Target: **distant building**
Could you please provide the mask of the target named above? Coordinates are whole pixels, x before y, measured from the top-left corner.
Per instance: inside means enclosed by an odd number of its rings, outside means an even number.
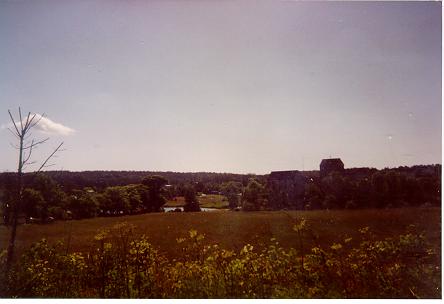
[[[340,158],[332,158],[328,159],[323,159],[320,164],[320,176],[321,178],[326,176],[332,172],[336,171],[342,173],[344,170],[344,164]]]

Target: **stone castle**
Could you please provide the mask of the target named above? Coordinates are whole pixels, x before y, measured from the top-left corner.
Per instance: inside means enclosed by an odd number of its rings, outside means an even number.
[[[371,175],[377,169],[365,168],[359,168],[345,169],[344,164],[340,158],[330,158],[321,160],[319,171],[301,171],[297,170],[281,171],[273,171],[268,175],[267,185],[270,191],[270,201],[273,201],[276,209],[304,209],[304,194],[307,185],[314,182],[327,177],[331,174],[336,172],[344,176],[356,178],[365,178]]]

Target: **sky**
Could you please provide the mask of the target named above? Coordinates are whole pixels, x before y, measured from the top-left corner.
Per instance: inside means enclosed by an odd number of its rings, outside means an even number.
[[[62,141],[64,149],[52,161],[51,170],[134,170],[196,172],[200,171],[265,174],[277,170],[318,170],[321,159],[340,156],[346,167],[373,167],[378,168],[441,163],[442,153],[441,2],[317,2],[271,1],[9,1],[0,1],[0,172],[17,170],[18,152],[11,146],[17,141],[7,129],[10,124],[8,109],[16,116],[19,105],[26,112],[46,115],[32,135],[36,140],[50,136],[49,141],[35,150],[32,159],[40,162]],[[26,169],[30,171],[39,168],[37,164]]]

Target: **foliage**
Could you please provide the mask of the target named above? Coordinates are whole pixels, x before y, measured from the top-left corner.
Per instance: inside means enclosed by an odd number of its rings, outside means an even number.
[[[163,195],[163,188],[168,182],[166,179],[160,176],[155,175],[147,177],[142,180],[142,184],[146,186],[144,195],[142,195],[142,200],[145,207],[147,209],[154,212],[158,212],[162,206],[166,203],[166,199]]]
[[[366,168],[347,169],[342,172],[332,172],[326,176],[320,176],[316,174],[295,174],[299,178],[294,180],[287,178],[280,180],[269,180],[266,186],[269,208],[274,209],[304,209],[308,210],[319,209],[352,209],[375,208],[397,208],[411,206],[415,207],[422,206],[441,206],[441,166],[437,165],[423,166],[403,167],[379,170]],[[303,198],[298,193],[298,189],[304,189]],[[298,203],[302,198],[303,204]]]
[[[256,180],[252,178],[249,182],[242,195],[242,206],[243,210],[248,211],[262,210],[267,204],[266,200],[266,196],[265,187]]]
[[[22,195],[23,205],[22,210],[26,217],[27,218],[34,217],[32,218],[37,218],[43,223],[50,217],[59,218],[60,220],[63,216],[63,212],[59,209],[65,209],[68,202],[68,199],[65,193],[57,183],[49,177],[43,174],[39,174],[29,181],[28,182],[29,186],[24,189]]]
[[[123,186],[117,186],[107,187],[102,191],[98,192],[89,186],[81,190],[72,189],[68,196],[57,183],[48,176],[41,174],[27,181],[29,185],[22,193],[23,203],[21,210],[27,219],[31,217],[40,219],[43,224],[49,217],[53,217],[57,219],[65,219],[69,218],[80,219],[94,217],[98,215],[107,216],[115,216],[119,215],[161,211],[161,207],[165,204],[166,200],[163,196],[163,187],[167,182],[164,178],[157,176],[152,176],[146,177],[143,181],[144,184],[134,184]],[[12,187],[9,181],[13,176],[8,175],[6,181],[5,188],[0,192],[3,199],[2,207],[5,215],[4,220],[8,222],[9,210],[13,196],[11,193]]]
[[[307,254],[302,254],[301,248],[284,250],[273,237],[267,246],[257,247],[247,244],[237,251],[223,249],[216,244],[204,244],[205,236],[194,230],[188,231],[188,236],[176,239],[182,246],[181,258],[171,260],[164,257],[151,245],[146,236],[136,237],[132,226],[121,222],[108,230],[102,230],[96,236],[89,252],[85,253],[67,253],[62,244],[51,246],[43,239],[24,254],[8,277],[4,277],[0,296],[5,297],[45,297],[132,298],[441,298],[440,254],[430,248],[423,235],[415,232],[415,227],[408,227],[406,233],[396,237],[377,240],[367,226],[359,230],[363,241],[356,243],[352,238],[344,237],[343,241],[326,246],[316,246]],[[294,224],[295,238],[302,240],[301,236],[310,229],[302,218]]]
[[[40,191],[32,189],[33,188],[23,189],[22,196],[22,203],[23,203],[22,207],[26,217],[28,218],[31,217],[42,218],[46,217],[47,213],[47,208],[48,210],[47,204],[42,195]]]
[[[91,187],[99,191],[103,191],[106,187],[117,186],[123,186],[133,184],[140,184],[145,177],[152,175],[156,175],[161,176],[167,180],[176,190],[173,196],[184,195],[180,191],[180,185],[189,184],[199,182],[204,186],[200,189],[196,189],[208,194],[216,194],[214,192],[218,192],[221,184],[226,182],[233,181],[241,183],[244,187],[250,178],[254,177],[262,182],[265,182],[266,176],[261,175],[245,174],[220,173],[202,172],[191,173],[171,172],[130,171],[84,171],[80,172],[62,171],[45,171],[45,175],[50,177],[59,184],[63,186],[64,190],[69,194],[73,189],[82,189],[86,187]],[[0,174],[0,185],[4,184],[9,176],[14,176],[14,173],[4,172]],[[25,174],[25,178],[29,175],[30,174]]]
[[[187,212],[197,212],[201,211],[199,204],[199,202],[196,196],[196,193],[193,187],[187,187],[185,190],[184,196],[185,200],[184,211]]]
[[[88,218],[95,217],[97,214],[99,205],[99,201],[97,200],[96,196],[86,190],[86,191],[75,190],[69,198],[67,207],[72,213],[74,218],[77,219]]]
[[[16,196],[15,193],[17,191],[17,187],[16,183],[15,176],[10,174],[4,176],[2,185],[0,183],[0,194],[1,210],[3,217],[3,221],[5,225],[9,225],[12,213],[12,207],[15,203]]]
[[[225,195],[229,203],[229,208],[233,209],[234,208],[238,207],[239,203],[239,195],[242,191],[242,184],[238,182],[231,181],[229,182],[223,183],[221,186],[221,190],[223,194],[224,195]]]

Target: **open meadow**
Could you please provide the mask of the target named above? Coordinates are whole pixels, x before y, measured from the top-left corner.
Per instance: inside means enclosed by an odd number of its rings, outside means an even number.
[[[275,238],[284,248],[299,248],[300,244],[293,229],[294,224],[304,218],[308,228],[303,237],[304,242],[303,249],[308,250],[314,246],[327,247],[346,238],[352,238],[352,243],[360,241],[359,229],[368,226],[378,239],[397,236],[406,232],[407,227],[414,224],[416,233],[424,232],[426,239],[436,248],[440,248],[441,236],[441,208],[404,208],[400,209],[342,210],[242,212],[223,211],[192,213],[156,213],[118,217],[102,217],[90,219],[67,221],[58,221],[48,225],[32,224],[21,225],[18,229],[17,246],[19,252],[43,238],[47,239],[50,244],[62,240],[69,251],[87,251],[93,243],[94,237],[102,229],[110,228],[116,224],[124,222],[134,225],[136,234],[146,236],[151,244],[161,252],[170,257],[176,257],[181,254],[176,239],[188,236],[188,231],[193,229],[205,235],[205,243],[220,245],[222,248],[238,250],[248,243],[256,247],[269,244],[271,238]],[[0,226],[0,241],[4,250],[9,236],[6,226]]]
[[[46,225],[21,225],[18,230],[17,246],[23,254],[15,271],[7,273],[0,294],[5,297],[110,298],[441,298],[441,208],[404,208],[400,209],[347,210],[250,212],[219,211],[192,213],[156,213],[141,215],[58,222]],[[2,244],[6,244],[8,232],[2,225],[0,235]],[[35,243],[43,238],[47,240]]]
[[[225,197],[225,196],[217,194],[204,194],[199,196],[198,195],[199,204],[201,208],[214,208],[221,209],[228,208],[228,202]],[[183,196],[178,196],[173,199],[167,201],[164,207],[182,207],[186,204],[185,199]]]

